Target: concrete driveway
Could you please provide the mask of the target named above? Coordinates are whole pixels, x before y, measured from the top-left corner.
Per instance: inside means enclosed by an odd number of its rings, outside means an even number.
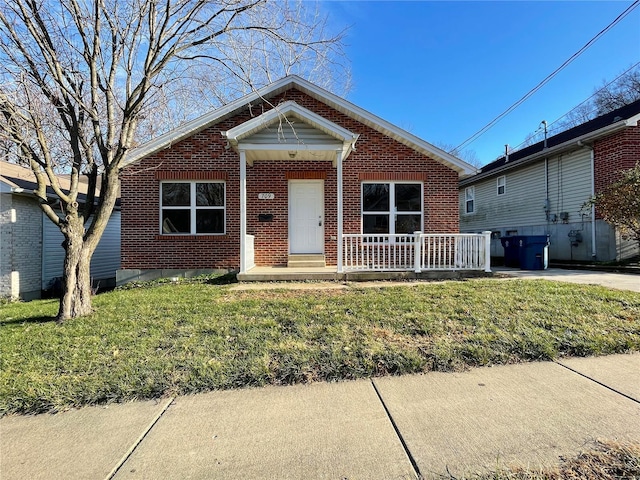
[[[505,267],[493,267],[494,273],[506,276],[510,278],[535,279],[544,279],[571,283],[600,285],[610,288],[640,292],[640,275],[612,273],[607,272],[580,270],[571,270],[552,268],[545,270],[531,271]]]

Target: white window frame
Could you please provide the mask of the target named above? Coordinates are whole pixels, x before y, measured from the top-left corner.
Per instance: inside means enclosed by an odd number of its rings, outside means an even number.
[[[497,177],[496,181],[497,195],[501,196],[506,194],[506,177],[507,176],[504,175]],[[502,188],[502,193],[500,190],[501,186]]]
[[[161,235],[201,236],[222,235],[226,235],[226,193],[227,195],[226,181],[222,180],[196,180],[192,181],[178,180],[165,180],[160,182],[159,195],[159,229]],[[163,216],[162,214],[163,210],[186,210],[190,210],[190,220],[191,232],[187,233],[179,232],[164,233],[163,229],[162,220]],[[164,184],[174,184],[177,183],[190,184],[190,205],[186,206],[163,206],[162,201],[162,189]],[[222,184],[224,188],[223,202],[223,206],[196,206],[196,184]],[[196,212],[199,210],[223,210],[223,232],[212,232],[196,233]]]
[[[395,235],[395,226],[398,215],[416,215],[420,214],[420,230],[424,229],[424,182],[418,181],[401,181],[374,180],[370,181],[365,181],[361,182],[361,234],[374,236],[377,234],[366,234],[363,232],[364,228],[364,219],[365,215],[389,215],[389,233],[377,235]],[[374,211],[364,212],[364,184],[389,184],[389,211]],[[406,184],[420,185],[420,212],[414,211],[397,211],[395,204],[395,185]],[[393,220],[391,217],[393,214]]]
[[[475,186],[465,187],[464,210],[464,214],[475,214]],[[471,202],[471,209],[469,209],[469,202]]]

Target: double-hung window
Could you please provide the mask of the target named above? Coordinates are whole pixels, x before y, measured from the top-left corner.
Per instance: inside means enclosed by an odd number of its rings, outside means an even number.
[[[407,234],[422,230],[423,220],[423,187],[421,183],[387,182],[383,183],[362,183],[362,230],[364,234]]]
[[[225,234],[225,182],[221,181],[201,182],[176,181],[174,182],[161,182],[161,234]]]
[[[464,210],[466,214],[471,214],[475,212],[475,187],[471,186],[465,188],[465,210]]]
[[[497,194],[498,196],[503,195],[506,193],[506,176],[502,175],[504,176],[497,177]]]

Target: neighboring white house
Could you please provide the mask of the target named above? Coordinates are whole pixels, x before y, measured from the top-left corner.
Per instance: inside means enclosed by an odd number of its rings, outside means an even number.
[[[39,201],[32,192],[36,187],[35,178],[31,170],[0,160],[0,297],[20,298],[26,300],[40,298],[42,291],[50,287],[56,279],[62,277],[64,250],[62,246],[63,236],[57,227],[44,215],[39,206]],[[110,220],[91,262],[91,274],[95,286],[106,287],[115,285],[115,273],[120,265],[120,209],[118,204],[112,215]],[[61,184],[68,182],[65,178],[61,178]],[[52,192],[48,192],[51,198],[55,198]]]
[[[640,159],[640,100],[621,108],[494,161],[481,169],[480,173],[459,181],[460,232],[492,231],[492,256],[502,257],[504,253],[500,237],[516,235],[550,235],[549,257],[553,260],[568,261],[608,261],[621,260],[638,254],[637,243],[619,234],[617,230],[599,218],[596,210],[583,207],[590,197],[618,178],[621,170],[632,168]]]

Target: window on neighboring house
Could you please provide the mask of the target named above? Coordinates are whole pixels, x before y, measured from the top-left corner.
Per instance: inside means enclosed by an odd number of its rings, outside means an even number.
[[[470,214],[475,212],[475,187],[465,187],[465,213]]]
[[[221,181],[205,182],[176,182],[161,182],[161,234],[225,234],[225,183]]]
[[[501,176],[497,178],[497,195],[504,195],[506,192],[506,176]]]
[[[423,187],[421,183],[384,182],[386,183],[362,183],[362,230],[364,234],[404,234],[422,230],[423,220]]]

